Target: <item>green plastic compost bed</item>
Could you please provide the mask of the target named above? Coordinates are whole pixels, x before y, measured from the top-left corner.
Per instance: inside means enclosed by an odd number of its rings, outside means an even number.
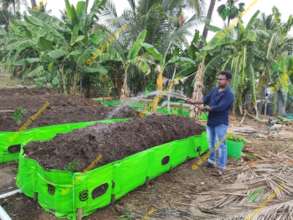
[[[18,160],[20,149],[21,144],[29,143],[27,142],[32,141],[43,141],[50,140],[58,134],[63,134],[71,132],[77,129],[87,127],[99,123],[110,123],[123,122],[129,119],[112,119],[108,120],[104,120],[88,122],[71,123],[55,125],[41,127],[19,132],[0,132],[0,164],[12,161]]]
[[[193,136],[180,140],[173,141],[159,146],[157,146],[105,165],[84,173],[78,172],[73,173],[68,171],[56,170],[46,170],[36,161],[27,157],[22,150],[19,159],[19,168],[17,178],[17,185],[26,196],[36,199],[40,205],[47,211],[54,213],[58,217],[65,217],[69,219],[76,219],[77,210],[82,210],[83,216],[87,216],[94,212],[95,210],[106,206],[148,181],[166,172],[191,158],[195,158],[208,150],[207,142],[204,133],[201,135]]]

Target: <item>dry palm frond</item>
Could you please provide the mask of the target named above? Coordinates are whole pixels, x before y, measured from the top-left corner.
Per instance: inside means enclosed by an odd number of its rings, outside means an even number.
[[[209,219],[254,219],[258,220],[269,219],[293,219],[293,170],[292,159],[283,152],[276,154],[268,152],[265,159],[257,163],[250,165],[246,164],[246,165],[234,168],[230,168],[224,178],[228,179],[236,175],[236,181],[232,184],[227,184],[215,191],[211,191],[197,194],[193,204],[192,212],[196,213],[196,217],[205,217],[209,214]],[[194,206],[199,210],[195,210]]]

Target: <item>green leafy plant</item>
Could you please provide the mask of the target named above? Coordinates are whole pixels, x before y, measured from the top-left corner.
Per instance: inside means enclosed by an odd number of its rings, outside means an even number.
[[[42,12],[32,11],[21,20],[15,20],[9,24],[9,31],[0,31],[1,40],[0,45],[4,55],[2,62],[8,71],[13,72],[15,76],[35,82],[39,86],[56,88],[64,93],[69,93],[74,94],[88,89],[92,81],[91,78],[98,75],[107,74],[107,69],[97,60],[89,64],[85,62],[91,57],[93,52],[102,44],[104,39],[108,37],[105,30],[101,28],[97,28],[97,14],[105,2],[100,0],[95,0],[91,9],[89,10],[88,1],[79,1],[76,6],[71,5],[69,1],[65,0],[66,10],[62,20]]]
[[[248,141],[243,137],[239,136],[232,133],[228,133],[227,135],[227,139],[238,142],[242,142],[245,143]]]
[[[12,114],[12,117],[14,121],[15,121],[17,125],[20,125],[22,122],[24,116],[27,112],[27,110],[26,109],[22,107],[18,107]]]
[[[66,165],[64,169],[67,171],[72,172],[76,171],[79,165],[79,162],[76,160],[74,160],[72,161]]]
[[[235,3],[237,2],[234,0],[228,0],[226,4],[223,4],[218,7],[218,12],[220,16],[224,21],[227,20],[227,25],[229,25],[230,21],[240,15],[240,13],[244,11],[245,10],[244,5],[245,7],[245,3],[242,2],[238,4],[238,7]]]

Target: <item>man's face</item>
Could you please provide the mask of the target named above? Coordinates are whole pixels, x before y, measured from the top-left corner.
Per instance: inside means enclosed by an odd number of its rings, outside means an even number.
[[[218,75],[217,81],[218,79],[218,85],[220,88],[224,88],[225,87],[229,84],[229,80],[227,79],[225,75],[221,75],[222,74]]]

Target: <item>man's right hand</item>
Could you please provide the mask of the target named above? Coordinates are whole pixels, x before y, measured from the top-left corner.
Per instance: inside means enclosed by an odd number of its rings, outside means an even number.
[[[204,103],[201,101],[193,101],[192,99],[188,99],[187,98],[186,103],[194,105],[199,105]]]
[[[184,101],[188,104],[194,104],[194,103],[192,99],[187,99]]]

